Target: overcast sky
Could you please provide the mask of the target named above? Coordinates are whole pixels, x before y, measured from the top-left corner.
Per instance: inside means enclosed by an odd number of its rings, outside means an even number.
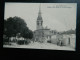
[[[46,26],[52,30],[63,31],[65,31],[71,29],[75,29],[76,27],[76,12],[77,4],[75,3],[41,3],[41,9],[43,21],[43,27],[47,27]],[[28,29],[34,30],[32,31],[36,30],[36,21],[38,16],[39,8],[40,3],[5,3],[5,14],[4,19],[8,19],[7,18],[16,16],[20,17],[26,21],[24,22],[26,22],[28,27],[30,28]]]

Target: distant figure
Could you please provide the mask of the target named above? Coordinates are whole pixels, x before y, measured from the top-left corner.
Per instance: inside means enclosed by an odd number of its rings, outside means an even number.
[[[70,36],[68,39],[69,42],[68,43],[70,46]]]
[[[59,44],[61,47],[62,45],[62,41],[60,39]]]
[[[61,46],[62,41],[58,38],[58,40],[57,45]]]
[[[57,45],[59,45],[59,37],[58,40]]]
[[[59,46],[63,46],[63,44],[61,40],[61,45]]]

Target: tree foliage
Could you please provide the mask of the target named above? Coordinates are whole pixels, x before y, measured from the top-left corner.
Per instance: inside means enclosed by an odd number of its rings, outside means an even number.
[[[4,35],[6,35],[8,37],[12,37],[12,36],[16,37],[18,33],[20,33],[22,37],[30,39],[33,37],[33,33],[27,26],[26,22],[24,21],[25,20],[19,17],[15,16],[16,17],[10,17],[6,20],[4,20]]]
[[[62,34],[76,34],[76,30],[71,30],[73,29],[66,31],[62,32]]]

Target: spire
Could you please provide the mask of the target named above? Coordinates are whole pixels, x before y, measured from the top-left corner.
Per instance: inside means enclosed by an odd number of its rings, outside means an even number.
[[[41,4],[40,2],[39,9],[39,13],[41,13]]]
[[[41,2],[39,6],[39,11],[37,20],[42,20],[41,11]]]
[[[41,14],[41,3],[39,6],[39,10],[37,20],[37,30],[40,29],[44,28],[43,27],[43,20]]]

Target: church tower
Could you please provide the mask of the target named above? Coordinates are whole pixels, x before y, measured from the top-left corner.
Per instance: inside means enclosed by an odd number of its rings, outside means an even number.
[[[43,27],[43,20],[41,14],[41,5],[40,3],[39,10],[38,16],[37,19],[37,23],[36,21],[37,25],[37,30],[40,29],[44,28]]]

